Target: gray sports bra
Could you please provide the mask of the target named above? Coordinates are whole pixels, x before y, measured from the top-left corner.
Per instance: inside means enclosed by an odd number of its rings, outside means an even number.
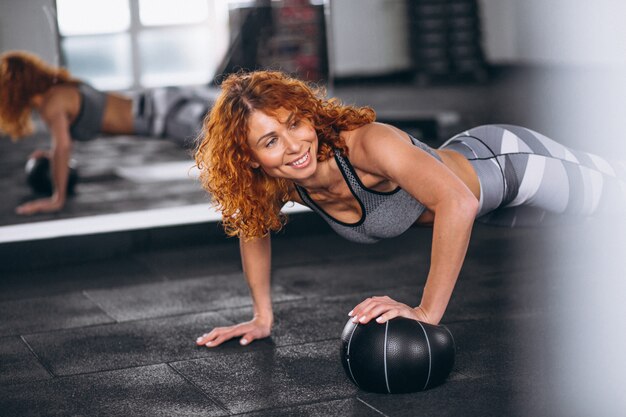
[[[425,206],[418,201],[407,192],[399,187],[389,192],[380,192],[367,188],[362,184],[348,158],[336,151],[334,155],[338,166],[349,188],[361,207],[362,217],[357,223],[347,223],[337,220],[329,215],[311,199],[305,189],[296,184],[296,189],[304,203],[326,220],[334,231],[346,239],[360,243],[374,243],[381,239],[398,236],[409,228],[425,210]],[[437,159],[441,160],[434,150],[410,135],[409,136],[414,145],[422,149]]]
[[[106,94],[94,88],[87,84],[83,83],[78,86],[81,99],[80,110],[74,121],[70,126],[70,135],[72,139],[79,141],[87,141],[93,139],[101,132],[102,122],[106,101]]]

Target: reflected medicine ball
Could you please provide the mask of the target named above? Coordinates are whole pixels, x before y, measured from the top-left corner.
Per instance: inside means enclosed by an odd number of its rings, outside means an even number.
[[[51,195],[53,188],[51,178],[49,157],[40,157],[38,158],[30,158],[27,162],[25,168],[27,183],[36,194],[44,194]],[[69,165],[69,174],[67,186],[67,193],[71,195],[74,193],[74,189],[78,179],[78,175],[75,163],[72,159]]]
[[[424,390],[443,383],[454,366],[455,346],[452,335],[446,327],[432,325],[401,317],[397,317],[383,324],[371,321],[365,325],[348,321],[341,336],[341,360],[347,376],[362,390],[380,393],[406,393]]]

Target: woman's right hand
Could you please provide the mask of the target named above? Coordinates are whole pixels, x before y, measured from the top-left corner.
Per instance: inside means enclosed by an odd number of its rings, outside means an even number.
[[[218,346],[224,342],[236,337],[241,337],[240,344],[244,346],[247,345],[254,340],[269,337],[271,332],[272,320],[256,317],[251,320],[231,326],[215,328],[210,332],[203,335],[196,340],[198,347],[203,345],[210,348]]]

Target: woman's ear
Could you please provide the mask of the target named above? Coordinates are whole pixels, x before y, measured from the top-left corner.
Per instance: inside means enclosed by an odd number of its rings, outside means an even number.
[[[252,161],[248,164],[254,169],[256,169],[260,167],[260,164],[258,162]]]

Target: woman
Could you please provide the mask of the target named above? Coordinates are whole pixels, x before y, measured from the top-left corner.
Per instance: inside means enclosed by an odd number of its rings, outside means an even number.
[[[65,205],[69,168],[68,164],[73,141],[88,141],[102,134],[127,134],[157,137],[167,137],[184,140],[195,136],[200,128],[202,119],[210,107],[212,99],[210,90],[201,88],[161,88],[147,91],[133,98],[111,93],[104,93],[71,76],[67,70],[49,65],[33,54],[20,51],[11,51],[0,56],[0,132],[7,134],[15,140],[33,133],[32,110],[37,111],[51,134],[51,152],[37,150],[30,157],[49,157],[51,162],[51,175],[54,191],[51,197],[25,203],[16,209],[17,214],[29,215],[42,212],[52,212],[60,210]]]
[[[399,235],[415,222],[433,225],[431,264],[420,305],[411,307],[387,297],[367,298],[350,312],[354,322],[366,323],[373,319],[380,323],[399,316],[436,324],[442,319],[466,253],[473,222],[477,216],[487,216],[499,207],[533,207],[537,211],[579,214],[592,214],[611,202],[619,201],[624,212],[626,196],[624,167],[614,167],[599,157],[570,150],[535,132],[515,126],[482,126],[460,134],[435,151],[394,126],[374,122],[375,114],[371,108],[346,106],[333,99],[326,99],[321,91],[278,72],[262,71],[230,75],[222,84],[222,92],[205,123],[203,136],[197,147],[195,158],[203,185],[213,196],[223,214],[223,222],[228,235],[239,236],[243,269],[253,300],[254,317],[249,321],[232,326],[217,328],[197,339],[196,344],[212,347],[238,336],[242,345],[270,335],[273,319],[270,295],[270,232],[280,229],[285,221],[279,210],[289,200],[305,204],[323,217],[336,232],[351,240],[367,243]]]

